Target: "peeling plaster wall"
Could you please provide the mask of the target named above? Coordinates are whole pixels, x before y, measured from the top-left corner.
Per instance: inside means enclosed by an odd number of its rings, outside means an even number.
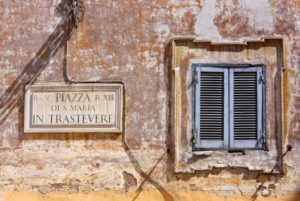
[[[72,34],[68,44],[66,56],[63,46],[57,45],[62,39],[60,34],[62,17],[56,8],[61,2],[57,0],[48,1],[40,0],[22,0],[8,1],[0,0],[0,145],[0,191],[10,191],[17,190],[46,193],[55,192],[82,192],[101,191],[106,189],[124,191],[132,191],[141,188],[166,188],[173,191],[187,189],[210,192],[221,195],[277,195],[300,191],[300,23],[300,0],[228,0],[192,0],[188,1],[142,0],[138,1],[85,0],[85,19]],[[176,36],[192,36],[219,41],[243,40],[249,38],[259,38],[263,36],[279,36],[285,39],[286,77],[287,83],[284,87],[284,115],[285,121],[284,146],[288,143],[293,144],[293,150],[284,157],[284,175],[264,174],[258,171],[252,171],[242,168],[219,168],[208,171],[199,171],[189,174],[175,174],[172,155],[165,153],[169,143],[169,115],[170,83],[168,64],[169,56],[167,45],[171,38]],[[89,134],[69,133],[23,134],[23,85],[36,76],[36,82],[60,82],[64,81],[63,64],[64,57],[67,61],[67,72],[70,79],[79,80],[123,80],[126,91],[126,101],[124,121],[125,130],[122,135],[93,133]],[[125,139],[134,151],[129,151],[124,144]],[[150,171],[152,176],[146,177]],[[40,51],[46,47],[46,51]]]

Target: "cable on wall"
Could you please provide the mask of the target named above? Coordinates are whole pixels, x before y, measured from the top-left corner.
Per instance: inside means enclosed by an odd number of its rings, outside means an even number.
[[[68,45],[67,43],[73,31],[74,30],[70,27],[73,26],[77,29],[80,21],[81,23],[83,20],[85,8],[84,9],[84,4],[82,0],[72,0],[70,7],[71,7],[70,11],[71,15],[67,18],[67,32],[65,35],[64,55],[63,64],[63,71],[64,81],[69,84],[88,83],[115,83],[122,84],[124,89],[126,88],[125,87],[123,82],[121,81],[104,80],[86,81],[82,81],[78,80],[70,79],[68,75],[67,64],[67,59]],[[144,163],[138,159],[137,154],[134,150],[129,144],[126,137],[125,133],[124,131],[124,136],[123,141],[125,145],[129,150],[131,154],[135,161],[137,161],[139,164],[144,165]],[[168,152],[168,149],[165,149],[162,155],[156,164],[151,169],[147,174],[149,178],[151,174],[160,160],[162,160]],[[178,201],[178,199],[169,191],[163,186],[159,186],[164,190],[176,201]],[[135,196],[134,200],[135,199],[136,199],[139,193]],[[124,90],[123,95],[124,97],[125,95],[125,90]],[[142,183],[146,182],[146,178],[144,177],[145,180]],[[91,174],[93,175],[97,173],[99,173],[98,172]],[[143,169],[142,172],[146,172]]]

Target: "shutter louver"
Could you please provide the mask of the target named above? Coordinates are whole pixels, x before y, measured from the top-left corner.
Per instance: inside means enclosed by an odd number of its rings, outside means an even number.
[[[257,72],[234,72],[234,140],[257,140]]]
[[[201,76],[200,78],[201,82],[200,87],[200,140],[223,140],[224,136],[223,137],[224,117],[224,111],[223,107],[224,103],[224,72],[201,72]]]

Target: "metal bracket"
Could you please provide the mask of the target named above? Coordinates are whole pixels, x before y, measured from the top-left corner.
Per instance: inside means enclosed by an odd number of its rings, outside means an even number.
[[[196,71],[193,71],[192,84],[193,85],[200,83],[198,81],[198,75]]]
[[[260,75],[259,80],[259,84],[265,84],[265,79],[263,73],[260,73],[259,77]]]
[[[78,26],[79,17],[78,16],[78,0],[73,0],[72,3],[72,11],[73,17],[75,28],[79,27]]]
[[[262,145],[262,149],[265,151],[269,151],[268,148],[265,135],[265,132],[264,132],[261,130],[260,129],[261,139],[258,140],[261,141]]]
[[[84,4],[82,0],[72,0],[72,4],[71,6],[73,21],[75,28],[78,28],[78,24],[83,20],[84,12],[85,9]]]
[[[194,128],[192,130],[192,136],[193,134],[192,140],[193,144],[196,144],[199,138],[199,136],[198,129]]]

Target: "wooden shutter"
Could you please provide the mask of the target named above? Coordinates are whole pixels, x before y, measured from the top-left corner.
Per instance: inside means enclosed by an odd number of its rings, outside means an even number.
[[[194,111],[193,122],[194,150],[224,149],[261,149],[264,143],[264,112],[265,108],[264,103],[264,89],[265,71],[263,66],[251,66],[233,67],[229,66],[223,67],[209,67],[198,64],[193,67],[196,80],[194,86],[194,96],[193,103]]]
[[[228,109],[224,106],[228,105],[228,73],[227,69],[214,67],[199,67],[195,69],[198,82],[195,84],[194,91],[195,96],[194,101],[195,112],[194,117],[194,132],[195,141],[194,148],[199,149],[226,148],[228,144],[228,138],[227,134],[228,126]]]
[[[237,149],[262,148],[262,136],[263,132],[262,128],[263,114],[262,116],[263,102],[263,74],[262,67],[246,67],[242,68],[234,68],[230,69],[230,125],[230,148]]]

